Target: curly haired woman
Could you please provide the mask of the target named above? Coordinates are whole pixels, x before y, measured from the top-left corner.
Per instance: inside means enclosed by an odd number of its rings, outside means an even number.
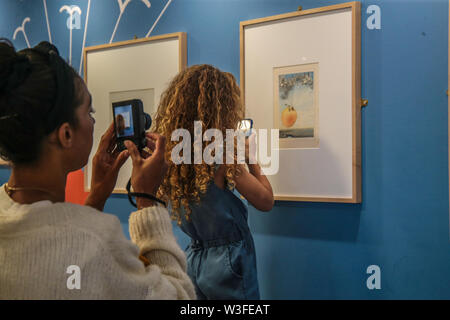
[[[271,186],[258,164],[248,164],[248,171],[245,164],[230,163],[222,164],[218,163],[208,164],[203,160],[197,164],[184,163],[176,164],[171,158],[172,151],[178,142],[171,139],[173,132],[178,129],[185,129],[194,137],[195,121],[200,122],[204,131],[217,128],[225,136],[227,129],[236,129],[243,116],[243,110],[239,88],[232,74],[221,71],[211,65],[194,65],[177,75],[162,96],[154,124],[154,130],[167,139],[166,160],[169,164],[169,169],[158,192],[159,196],[169,201],[172,208],[172,218],[178,221],[181,228],[192,240],[186,250],[188,261],[188,273],[195,285],[198,299],[260,299],[257,279],[255,249],[253,239],[247,223],[247,207],[240,198],[240,193],[256,208],[262,211],[272,210],[274,200]],[[202,142],[202,150],[212,142]],[[189,148],[195,151],[194,140]],[[236,159],[236,145],[232,153]]]

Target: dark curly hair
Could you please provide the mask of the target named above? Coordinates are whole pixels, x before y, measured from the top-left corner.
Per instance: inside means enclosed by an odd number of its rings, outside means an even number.
[[[161,97],[153,127],[154,131],[166,137],[166,159],[169,163],[169,168],[157,195],[171,202],[172,207],[173,219],[181,223],[180,208],[185,208],[185,216],[188,221],[191,213],[190,202],[199,203],[201,195],[206,193],[208,186],[214,180],[216,168],[215,164],[208,164],[204,161],[200,164],[174,164],[171,158],[171,152],[178,142],[170,140],[173,130],[182,128],[188,130],[194,137],[194,121],[200,121],[204,130],[214,128],[220,130],[225,137],[227,129],[235,129],[243,117],[243,107],[240,90],[233,75],[222,71],[210,65],[203,64],[192,66],[181,72],[173,79]],[[229,189],[233,188],[235,184],[235,177],[242,173],[240,167],[235,163],[233,164],[225,164],[225,178]],[[201,151],[211,142],[202,142]],[[194,141],[191,141],[192,149],[194,149]]]
[[[77,72],[60,57],[57,48],[48,42],[42,42],[33,48],[21,50],[17,52],[10,42],[0,38],[0,157],[15,164],[31,164],[40,158],[43,142],[46,136],[67,122],[76,127],[75,109],[81,104],[81,98],[77,93],[82,81]]]

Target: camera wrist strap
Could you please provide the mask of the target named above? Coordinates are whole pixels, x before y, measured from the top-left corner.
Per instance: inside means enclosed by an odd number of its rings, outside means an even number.
[[[131,192],[131,177],[128,182],[126,187],[128,198],[130,202],[133,206],[137,208],[137,204],[133,201],[132,197],[139,197],[144,198],[158,202],[162,204],[166,207],[166,203],[165,202],[150,194],[143,193],[139,193]]]

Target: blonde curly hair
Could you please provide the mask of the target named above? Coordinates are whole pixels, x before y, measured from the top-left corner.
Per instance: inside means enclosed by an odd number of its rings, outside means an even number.
[[[187,129],[191,135],[191,150],[194,150],[194,121],[201,121],[203,133],[209,129],[219,129],[225,138],[227,129],[236,129],[238,124],[243,118],[244,113],[240,90],[232,73],[223,72],[213,66],[204,64],[192,66],[181,72],[172,80],[168,87],[162,95],[153,125],[153,130],[166,138],[166,159],[169,164],[169,169],[158,191],[158,196],[170,202],[172,207],[172,219],[181,224],[180,207],[184,208],[186,221],[189,221],[189,217],[192,211],[188,204],[194,202],[199,204],[201,195],[206,193],[209,183],[214,180],[216,164],[209,165],[202,159],[202,164],[174,164],[171,158],[172,149],[177,145],[178,141],[171,141],[172,132],[177,129]],[[235,184],[234,177],[240,174],[241,170],[238,164],[226,164],[223,160],[225,168],[225,182],[231,190]],[[202,150],[213,141],[202,141]],[[233,153],[236,158],[236,145]]]

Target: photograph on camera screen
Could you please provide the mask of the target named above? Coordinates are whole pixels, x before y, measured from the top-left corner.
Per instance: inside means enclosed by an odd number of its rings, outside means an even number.
[[[125,106],[115,107],[116,132],[117,136],[118,137],[122,137],[131,136],[134,134],[134,130],[132,118],[132,109],[131,105],[129,105]]]

